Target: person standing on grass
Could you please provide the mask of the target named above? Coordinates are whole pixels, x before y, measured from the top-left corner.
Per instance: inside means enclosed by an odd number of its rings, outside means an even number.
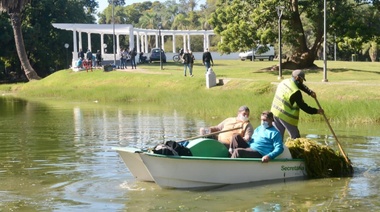
[[[193,77],[192,73],[191,62],[192,60],[191,55],[189,50],[187,49],[184,53],[182,57],[182,59],[184,66],[184,75],[186,78],[187,74],[187,68],[189,68],[189,72],[191,77]]]
[[[135,58],[137,54],[136,50],[135,49],[135,48],[131,49],[130,48],[129,56],[130,54],[130,58],[132,69],[135,68],[136,70],[136,63]]]
[[[96,57],[96,63],[97,67],[101,67],[101,62],[102,58],[100,50],[97,50]]]
[[[214,64],[211,53],[210,53],[208,48],[206,48],[205,52],[203,54],[202,59],[202,63],[205,65],[206,69],[206,74],[208,70],[211,66],[211,65],[213,66]]]
[[[307,80],[305,78],[305,73],[301,70],[296,70],[292,72],[292,77],[288,79],[283,80],[278,86],[272,103],[271,111],[274,115],[274,126],[280,131],[282,138],[286,129],[292,139],[300,138],[300,133],[298,128],[299,114],[300,109],[309,114],[322,114],[324,113],[323,109],[318,109],[308,106],[304,101],[302,95],[301,90],[316,99],[316,93],[308,88],[308,87],[302,83]]]

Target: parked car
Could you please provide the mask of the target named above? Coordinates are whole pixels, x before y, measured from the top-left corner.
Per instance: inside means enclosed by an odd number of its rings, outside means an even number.
[[[150,63],[151,62],[158,61],[159,63],[160,59],[160,50],[161,52],[161,56],[162,62],[166,63],[166,57],[165,53],[162,49],[158,48],[153,48],[151,51],[149,58]]]
[[[261,61],[265,59],[267,59],[271,62],[274,58],[275,50],[274,52],[274,47],[269,45],[268,44],[267,49],[265,47],[261,45],[257,47],[257,48],[250,51],[240,53],[239,56],[239,58],[243,61],[245,61],[247,59],[252,61],[253,60],[258,59]]]

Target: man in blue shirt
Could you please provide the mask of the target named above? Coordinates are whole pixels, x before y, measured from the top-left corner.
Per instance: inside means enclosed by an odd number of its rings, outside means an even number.
[[[232,144],[231,147],[236,147],[233,152],[231,158],[262,158],[262,162],[267,162],[270,160],[275,158],[282,153],[284,149],[282,141],[282,136],[278,130],[272,125],[273,119],[273,113],[269,111],[264,111],[261,115],[261,125],[257,127],[254,131],[252,138],[248,143],[244,143]]]

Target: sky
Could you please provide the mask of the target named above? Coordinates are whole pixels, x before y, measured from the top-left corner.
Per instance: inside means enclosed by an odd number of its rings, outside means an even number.
[[[98,12],[102,12],[108,5],[108,0],[98,0],[99,5]],[[141,3],[147,1],[148,1],[150,0],[126,0],[126,5],[130,5],[134,3]],[[198,5],[203,4],[207,1],[205,0],[199,0]],[[157,1],[163,2],[167,1],[165,0],[159,0]],[[155,1],[156,0],[151,0],[151,1]]]

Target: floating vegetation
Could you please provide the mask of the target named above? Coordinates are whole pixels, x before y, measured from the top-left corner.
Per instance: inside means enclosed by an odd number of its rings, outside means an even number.
[[[318,143],[312,140],[304,138],[299,138],[292,140],[288,139],[285,144],[289,149],[293,158],[301,159],[305,159],[306,170],[309,177],[314,178],[331,177],[335,177],[352,176],[353,172],[353,168],[351,164],[347,163],[344,157],[338,152],[325,145],[318,144]]]

